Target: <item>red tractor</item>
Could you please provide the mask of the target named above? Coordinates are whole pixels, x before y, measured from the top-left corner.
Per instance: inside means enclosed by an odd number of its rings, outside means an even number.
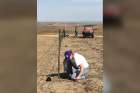
[[[84,38],[89,37],[95,38],[94,37],[94,32],[95,28],[94,30],[93,25],[84,25],[84,30],[82,32]]]

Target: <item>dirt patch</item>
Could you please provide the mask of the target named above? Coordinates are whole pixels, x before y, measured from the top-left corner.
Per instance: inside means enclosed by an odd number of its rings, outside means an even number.
[[[58,37],[54,37],[38,35],[37,52],[38,53],[37,60],[37,92],[40,93],[102,93],[103,83],[103,40],[103,33],[101,29],[100,29],[95,32],[96,37],[94,38],[85,38],[87,39],[81,38],[76,38],[72,37],[68,38],[64,38],[62,42],[62,45],[60,53],[60,71],[62,74],[63,70],[63,65],[64,53],[67,49],[71,49],[74,51],[76,51],[85,56],[87,60],[90,65],[90,69],[89,73],[88,78],[87,80],[82,80],[75,82],[70,80],[58,78],[57,73],[58,73],[57,69],[58,71]],[[49,74],[54,74],[53,78],[52,76],[51,79],[53,79],[49,82],[46,82],[47,76]]]

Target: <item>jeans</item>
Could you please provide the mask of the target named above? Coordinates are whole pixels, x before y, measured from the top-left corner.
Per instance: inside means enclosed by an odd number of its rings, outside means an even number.
[[[64,69],[64,70],[68,75],[70,79],[74,79],[78,76],[80,72],[80,67],[79,69],[75,69],[75,68],[67,64],[65,64]],[[87,79],[88,74],[89,70],[89,68],[85,68],[84,67],[83,72],[80,78],[81,79]]]
[[[72,67],[73,74],[71,76],[72,79],[74,79],[79,75],[80,71],[80,69],[76,69]],[[83,72],[80,78],[81,79],[87,79],[89,68],[84,68]]]

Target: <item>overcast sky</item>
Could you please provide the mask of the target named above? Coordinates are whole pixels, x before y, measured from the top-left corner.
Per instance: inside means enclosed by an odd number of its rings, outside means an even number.
[[[50,21],[56,21],[71,22],[75,22],[88,21],[92,22],[96,21],[98,22],[102,22],[102,17],[103,5],[103,1],[101,0],[37,0],[37,19],[39,22]]]

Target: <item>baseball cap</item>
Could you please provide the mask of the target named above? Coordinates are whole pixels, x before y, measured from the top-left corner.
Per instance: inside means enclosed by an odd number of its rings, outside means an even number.
[[[69,61],[72,51],[71,50],[67,50],[64,55],[66,59],[68,59]]]

